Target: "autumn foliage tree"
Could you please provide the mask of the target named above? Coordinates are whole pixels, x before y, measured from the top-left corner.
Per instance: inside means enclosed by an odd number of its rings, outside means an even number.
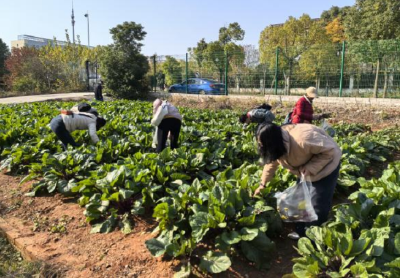
[[[5,78],[7,89],[22,92],[50,92],[73,91],[81,91],[86,90],[87,82],[85,68],[85,60],[94,61],[101,51],[101,47],[90,48],[80,45],[78,37],[78,43],[74,44],[69,39],[68,33],[66,33],[66,43],[62,46],[55,40],[47,45],[39,49],[31,47],[13,48],[10,55],[5,62],[8,73]]]
[[[6,60],[10,53],[9,52],[8,46],[3,42],[1,38],[0,39],[0,85],[2,80],[6,72],[5,63]]]
[[[321,21],[312,20],[309,15],[305,14],[298,18],[290,17],[282,26],[274,26],[272,25],[265,28],[260,35],[259,45],[261,61],[269,65],[272,70],[275,66],[276,56],[276,50],[279,49],[280,61],[279,67],[283,69],[283,73],[285,78],[285,86],[286,94],[290,94],[292,73],[297,65],[298,67],[298,62],[302,55],[311,48],[314,44],[323,44],[328,42],[326,32]]]
[[[41,76],[42,68],[39,59],[39,51],[35,48],[24,47],[22,48],[13,48],[10,55],[7,59],[5,63],[8,73],[5,78],[5,83],[9,89],[13,89],[17,91],[40,91],[40,82],[36,79]]]
[[[326,30],[327,35],[328,35],[333,43],[339,43],[344,41],[345,40],[346,40],[344,24],[343,26],[342,21],[339,17],[337,17],[327,24],[325,28]]]

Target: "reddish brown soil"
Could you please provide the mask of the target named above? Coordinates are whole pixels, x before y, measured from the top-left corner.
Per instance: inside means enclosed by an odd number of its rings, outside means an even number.
[[[400,109],[391,107],[381,108],[365,106],[361,107],[354,106],[350,107],[340,106],[336,104],[321,104],[321,103],[314,106],[315,114],[326,113],[331,113],[331,118],[327,121],[332,124],[343,122],[346,123],[354,123],[370,125],[373,131],[389,127],[400,126]],[[204,98],[194,99],[178,98],[172,98],[173,103],[179,106],[200,109],[209,109],[213,110],[230,109],[240,110],[244,112],[260,104],[259,100],[251,98],[247,99],[217,99],[213,98],[203,99]],[[293,110],[294,103],[286,102],[278,102],[274,101],[269,103],[273,106],[272,111],[277,115],[285,116],[288,113]]]
[[[17,238],[21,240],[28,251],[33,254],[34,258],[45,262],[62,270],[67,277],[171,277],[180,267],[180,260],[153,258],[145,246],[145,241],[155,236],[152,232],[156,226],[151,216],[137,219],[133,234],[125,235],[117,230],[108,234],[90,234],[90,225],[86,224],[83,209],[77,204],[75,199],[66,198],[58,194],[32,198],[24,196],[30,187],[29,183],[22,186],[18,185],[20,178],[7,175],[3,173],[0,177],[0,215],[17,234]],[[277,250],[275,254],[271,254],[275,259],[269,272],[260,272],[241,256],[233,258],[232,267],[226,272],[214,277],[281,277],[285,274],[291,273],[292,264],[291,259],[297,254],[292,246],[294,242],[283,236],[274,239],[277,245]],[[67,232],[51,232],[52,228],[58,225],[65,228]],[[196,276],[209,277],[197,270]]]

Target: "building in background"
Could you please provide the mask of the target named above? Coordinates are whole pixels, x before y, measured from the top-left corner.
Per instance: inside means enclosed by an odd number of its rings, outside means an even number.
[[[62,41],[51,39],[42,38],[29,35],[19,35],[17,40],[11,41],[11,48],[15,48],[30,47],[40,48],[45,46],[49,44],[54,45],[55,43],[63,47],[63,46],[67,45],[67,41]],[[81,46],[85,46],[87,45],[83,45]]]
[[[30,47],[40,48],[46,46],[50,43],[52,45],[56,43],[61,46],[64,46],[68,43],[64,41],[58,41],[58,40],[42,38],[28,35],[19,35],[17,40],[11,41],[11,48],[15,48]]]

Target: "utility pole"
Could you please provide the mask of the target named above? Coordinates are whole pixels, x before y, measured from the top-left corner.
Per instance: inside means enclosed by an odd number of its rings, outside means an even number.
[[[71,18],[72,28],[73,42],[75,45],[75,35],[74,28],[75,22],[74,17],[75,19],[74,15],[73,2],[72,0],[72,11]]]
[[[90,39],[89,24],[89,15],[88,11],[85,15],[86,19],[87,17],[88,32],[88,48],[90,48]]]

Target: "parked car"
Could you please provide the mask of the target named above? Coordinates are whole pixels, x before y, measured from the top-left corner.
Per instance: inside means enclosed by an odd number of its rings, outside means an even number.
[[[187,80],[188,84],[188,93],[195,94],[205,94],[220,95],[225,93],[225,85],[216,81],[208,79],[202,78],[191,78]],[[168,92],[173,93],[185,93],[186,91],[186,81],[183,82],[178,84],[175,84],[169,87]]]

